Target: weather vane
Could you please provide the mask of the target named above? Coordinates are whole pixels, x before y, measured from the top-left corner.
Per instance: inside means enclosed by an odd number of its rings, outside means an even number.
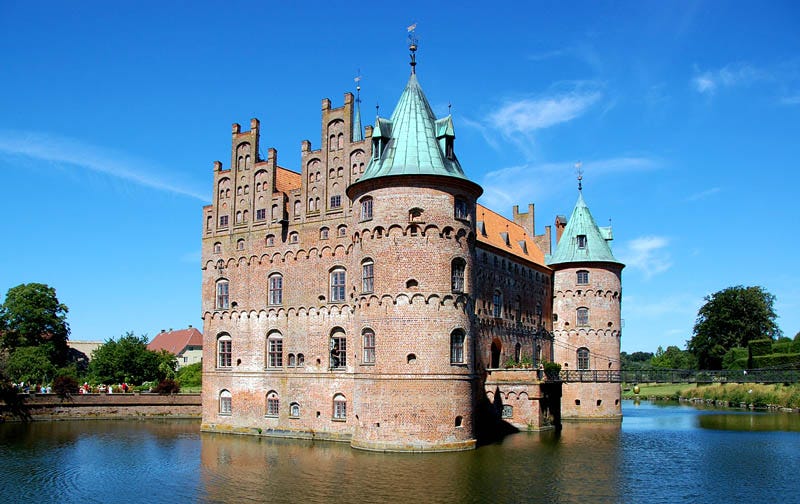
[[[409,47],[409,49],[411,52],[411,61],[412,73],[415,73],[415,69],[416,63],[415,56],[418,46],[418,40],[415,32],[417,24],[418,23],[414,23],[407,27]]]
[[[580,161],[574,164],[574,166],[577,174],[578,186],[579,191],[582,191],[582,181],[583,175],[582,162]]]
[[[354,79],[354,80],[356,84],[357,96],[356,101],[360,103],[360,88],[361,90],[360,82],[362,79],[362,77],[360,73],[360,68],[357,73],[357,75]]]

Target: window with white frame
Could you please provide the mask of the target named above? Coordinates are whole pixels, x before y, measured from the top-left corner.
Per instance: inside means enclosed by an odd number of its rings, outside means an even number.
[[[345,300],[346,269],[339,267],[337,267],[330,272],[330,302],[341,302]]]
[[[371,329],[365,329],[362,331],[363,345],[363,363],[370,364],[375,364],[375,332]]]
[[[271,368],[281,368],[283,365],[283,340],[280,333],[275,332],[268,335],[267,346],[267,366]]]
[[[300,406],[298,403],[294,402],[290,404],[289,416],[293,418],[296,418],[300,416]]]
[[[278,273],[273,273],[275,274],[270,275],[268,281],[268,286],[269,290],[268,297],[268,305],[278,305],[282,304],[282,300],[283,280],[282,275]]]
[[[279,414],[279,398],[277,392],[271,391],[267,394],[266,405],[266,416],[277,417]]]
[[[220,334],[217,339],[217,368],[230,368],[232,365],[232,339],[230,335],[226,334]]]
[[[577,271],[577,284],[580,285],[585,285],[589,283],[589,272],[586,270],[581,270]]]
[[[327,227],[322,227],[320,230],[320,239],[323,240],[327,240],[329,237],[329,228]]]
[[[222,390],[219,395],[219,413],[222,415],[231,415],[232,411],[232,396],[229,390]]]
[[[225,279],[221,279],[216,282],[216,301],[215,306],[217,310],[224,309],[229,309],[229,281]]]
[[[374,290],[374,262],[370,259],[365,259],[362,263],[362,293],[372,293]]]
[[[450,360],[451,364],[464,364],[464,345],[465,335],[464,331],[457,329],[452,332],[450,336]]]
[[[330,348],[330,369],[341,369],[346,368],[347,362],[347,349],[345,332],[341,328],[337,328],[332,331],[329,344]]]
[[[336,394],[333,399],[333,419],[338,420],[346,420],[347,412],[347,404],[345,396],[341,394]]]
[[[360,220],[363,221],[371,220],[373,217],[373,199],[370,197],[366,197],[361,200],[361,209]]]
[[[334,195],[330,197],[330,208],[332,209],[336,209],[341,208],[341,195]]]

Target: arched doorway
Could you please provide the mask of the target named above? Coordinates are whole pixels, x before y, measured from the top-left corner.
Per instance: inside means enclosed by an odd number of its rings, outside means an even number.
[[[502,347],[502,343],[497,339],[493,339],[491,346],[491,363],[490,368],[496,369],[500,367],[500,356]]]

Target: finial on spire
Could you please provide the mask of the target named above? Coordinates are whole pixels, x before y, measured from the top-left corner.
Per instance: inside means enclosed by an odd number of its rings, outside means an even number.
[[[379,108],[380,106],[378,102],[377,101],[375,106],[376,110],[376,116],[380,117],[379,116]]]
[[[360,80],[362,80],[362,77],[360,73],[360,68],[357,73],[357,75],[354,79],[354,80],[356,84],[357,96],[355,101],[360,102],[360,91],[361,87],[360,84]]]
[[[451,115],[451,109],[452,105],[449,101],[448,106],[448,115]]]
[[[416,61],[415,56],[418,46],[418,40],[415,33],[417,22],[407,27],[409,47],[411,60],[410,64],[412,70],[412,74],[416,73],[415,72]]]
[[[356,97],[355,110],[353,111],[352,132],[352,138],[354,142],[361,141],[363,140],[360,112],[360,88],[361,90],[360,81],[362,78],[359,68],[357,75],[354,79],[356,86],[357,93]]]
[[[578,190],[582,192],[582,180],[583,176],[582,161],[581,163],[580,161],[574,164],[577,174],[578,186]]]

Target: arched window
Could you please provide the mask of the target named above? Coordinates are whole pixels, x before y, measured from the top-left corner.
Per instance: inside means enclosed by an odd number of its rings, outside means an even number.
[[[295,244],[299,242],[299,234],[295,231],[294,231],[289,234],[289,243]]]
[[[370,259],[365,259],[362,263],[362,293],[372,293],[374,290],[374,262]]]
[[[296,217],[300,216],[301,210],[301,204],[299,200],[296,200],[294,203],[294,216]]]
[[[363,221],[371,220],[373,217],[373,199],[370,197],[366,197],[361,200],[361,209],[360,220]]]
[[[224,309],[229,309],[229,283],[227,279],[221,279],[216,282],[216,302],[215,306],[217,310]]]
[[[340,266],[330,271],[330,302],[341,302],[345,300],[346,270]]]
[[[275,274],[270,275],[268,281],[269,292],[268,299],[268,305],[278,305],[282,304],[282,300],[283,280],[282,275],[278,273],[273,273]]]
[[[501,318],[503,313],[503,298],[502,294],[500,290],[495,290],[493,297],[493,305],[492,310],[493,317],[497,318]]]
[[[237,250],[241,251],[244,250],[245,246],[245,241],[244,239],[241,239],[237,240]]]
[[[278,332],[273,332],[268,335],[267,342],[267,366],[270,368],[281,368],[283,365],[283,342],[282,335]]]
[[[584,347],[578,349],[576,353],[577,355],[577,370],[589,370],[589,349]]]
[[[347,227],[346,225],[342,225],[337,228],[337,232],[339,237],[343,237],[347,235]]]
[[[222,251],[222,246],[220,242],[215,242],[213,248],[213,253],[216,254],[220,254]]]
[[[329,345],[330,349],[330,369],[341,369],[346,368],[347,347],[346,344],[346,333],[340,328],[335,328],[331,333]]]
[[[581,270],[577,271],[577,284],[580,285],[585,285],[589,283],[589,272],[585,270]]]
[[[464,292],[464,278],[466,262],[461,258],[455,258],[451,264],[451,288],[453,292],[459,293]]]
[[[320,230],[320,239],[325,240],[327,240],[329,237],[329,228],[327,227],[322,227]]]
[[[375,364],[375,332],[371,329],[365,329],[362,331],[363,345],[363,363],[370,364]]]
[[[217,339],[217,368],[229,368],[232,364],[232,339],[230,335],[226,334],[220,334]]]
[[[333,399],[333,419],[338,420],[346,420],[347,410],[347,404],[345,396],[341,394],[336,394]]]
[[[520,343],[516,343],[515,348],[514,358],[517,365],[520,361],[521,357],[521,345]]]
[[[277,392],[273,391],[269,391],[267,395],[266,404],[266,416],[277,417],[279,413],[279,398]]]
[[[294,402],[290,404],[289,416],[293,418],[299,417],[300,415],[300,406],[298,403]]]
[[[219,413],[222,415],[231,415],[232,411],[232,398],[231,393],[227,390],[222,390],[219,395]]]
[[[304,366],[304,354],[300,353],[298,353],[297,356],[297,367],[301,367]]]
[[[577,326],[589,326],[589,309],[585,307],[578,307],[576,313],[577,311]]]
[[[287,359],[287,366],[290,367],[295,367],[296,365],[296,359],[295,354],[291,353],[289,353]]]
[[[459,329],[452,331],[450,338],[450,360],[451,364],[464,364],[464,345],[465,335],[463,331]]]
[[[275,236],[271,234],[270,234],[266,236],[265,241],[266,246],[270,247],[275,245]]]

